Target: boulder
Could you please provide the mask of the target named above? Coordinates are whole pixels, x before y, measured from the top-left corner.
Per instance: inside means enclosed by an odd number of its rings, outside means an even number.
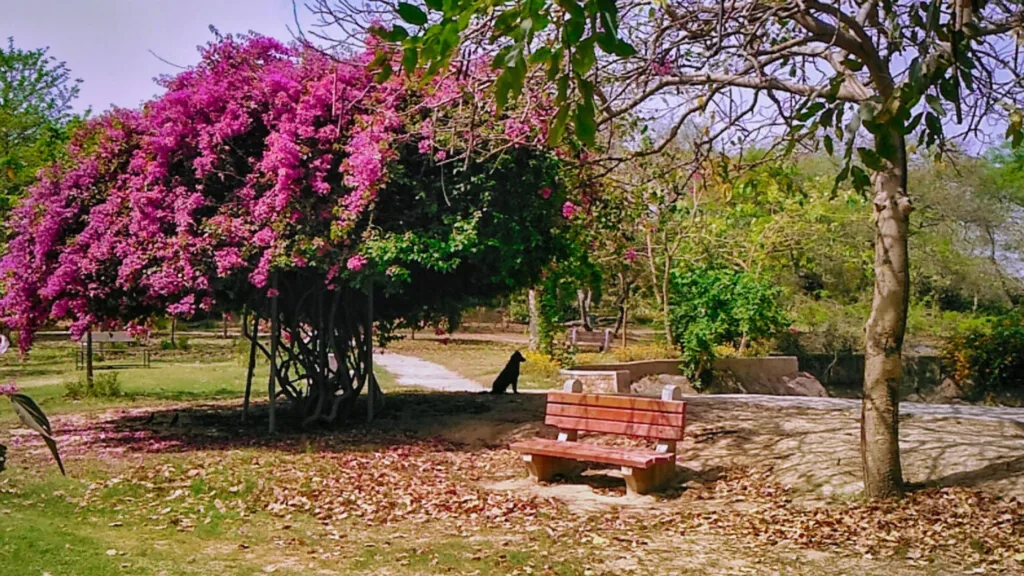
[[[677,386],[683,394],[698,394],[687,377],[680,375],[658,374],[645,377],[630,384],[630,392],[635,395],[641,396],[660,397],[665,386]]]
[[[815,376],[806,372],[798,372],[793,374],[774,378],[762,377],[750,382],[741,383],[735,382],[730,386],[736,388],[738,393],[790,396],[828,397],[828,393]]]
[[[819,397],[823,398],[828,397],[827,391],[815,376],[806,372],[799,372],[792,376],[784,376],[780,379],[782,383],[782,387],[786,390],[785,395],[790,395],[814,397]]]
[[[951,403],[956,400],[960,400],[966,396],[963,387],[951,378],[946,377],[941,384],[924,395],[925,401],[931,403]]]

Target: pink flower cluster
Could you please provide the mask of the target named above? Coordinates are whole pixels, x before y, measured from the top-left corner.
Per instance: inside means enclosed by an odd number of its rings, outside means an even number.
[[[49,320],[70,320],[74,336],[113,318],[145,327],[148,315],[163,312],[185,317],[213,305],[219,289],[235,281],[265,289],[273,270],[298,267],[319,269],[334,283],[338,263],[347,261],[345,273],[358,272],[367,262],[359,252],[358,223],[366,220],[380,188],[385,185],[398,140],[405,137],[403,106],[445,103],[463,94],[456,80],[447,76],[426,89],[400,75],[378,84],[366,66],[373,52],[344,61],[258,35],[227,38],[204,47],[199,65],[161,82],[167,92],[136,110],[116,109],[88,122],[69,146],[66,160],[41,170],[41,178],[13,214],[9,249],[0,261],[0,323],[20,332],[19,345],[26,351],[38,326]],[[520,138],[523,127],[510,124],[509,132]]]
[[[19,389],[13,381],[6,384],[0,384],[0,396],[10,396],[18,393]]]

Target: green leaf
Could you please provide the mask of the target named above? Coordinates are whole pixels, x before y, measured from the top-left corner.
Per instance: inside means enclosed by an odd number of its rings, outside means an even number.
[[[527,61],[532,65],[537,65],[546,62],[550,59],[552,52],[550,48],[546,46],[543,46],[532,53]]]
[[[850,173],[852,177],[852,182],[855,189],[862,194],[866,192],[871,186],[871,181],[869,176],[863,169],[855,165],[850,167]]]
[[[22,423],[39,434],[47,445],[57,463],[62,475],[66,475],[56,444],[52,436],[52,429],[50,423],[42,411],[31,398],[22,394],[14,394],[9,397],[14,409]]]
[[[927,103],[936,114],[940,117],[945,116],[945,110],[943,106],[940,99],[936,96],[932,94],[926,94],[925,98]]]
[[[376,35],[389,42],[400,42],[410,36],[408,30],[400,25],[394,25],[391,29],[379,28],[374,29]]]
[[[443,12],[444,8],[444,0],[425,0],[426,6],[432,10]]]
[[[834,152],[833,140],[830,136],[826,134],[823,138],[824,147],[828,155],[832,156]]]
[[[571,45],[575,45],[582,39],[585,29],[585,25],[586,23],[582,15],[578,17],[574,15],[569,18],[566,22],[563,31],[563,40],[565,44]]]
[[[875,150],[880,158],[894,163],[898,154],[898,143],[895,136],[889,131],[882,131],[876,138],[876,143]]]
[[[842,63],[845,68],[854,72],[857,72],[863,69],[864,64],[858,60],[852,57],[848,57]]]
[[[384,62],[379,71],[375,76],[373,80],[377,83],[383,83],[387,81],[393,75],[393,70],[389,62]]]
[[[407,23],[419,26],[425,25],[428,20],[426,13],[416,5],[404,2],[399,2],[397,6],[397,12],[400,18]]]
[[[884,169],[884,164],[881,158],[876,151],[865,147],[858,147],[857,150],[858,155],[862,163],[869,169],[873,171],[879,171]]]
[[[637,52],[636,48],[630,43],[620,39],[616,43],[612,54],[620,57],[627,58],[635,55]]]
[[[805,122],[816,115],[819,112],[825,108],[825,104],[819,101],[815,101],[810,104],[795,116],[799,122]]]
[[[909,123],[908,122],[904,129],[904,134],[909,134],[913,132],[918,126],[922,120],[924,115],[923,113],[919,113],[913,117]]]
[[[576,108],[575,131],[577,138],[586,145],[593,145],[596,138],[596,125],[594,104],[592,98],[584,100],[578,104]]]
[[[402,66],[407,75],[410,75],[415,72],[418,61],[418,50],[414,47],[408,47],[403,50]]]
[[[557,112],[552,123],[549,128],[548,135],[548,145],[555,146],[561,143],[568,120],[569,116],[569,107],[567,103],[561,106]]]
[[[579,44],[572,58],[572,68],[575,73],[580,76],[585,76],[592,68],[596,61],[594,46],[595,42],[595,37],[591,36]]]

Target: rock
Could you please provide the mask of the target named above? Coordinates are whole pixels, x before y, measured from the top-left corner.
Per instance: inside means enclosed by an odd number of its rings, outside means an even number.
[[[780,379],[785,390],[784,395],[789,395],[815,397],[823,398],[828,397],[828,393],[816,377],[809,373],[805,372],[799,372],[792,376],[785,376]]]
[[[828,393],[814,375],[804,372],[798,372],[793,374],[776,378],[761,377],[753,381],[742,383],[730,374],[716,374],[716,385],[712,387],[715,393],[741,393],[786,396],[828,397]]]
[[[950,403],[955,400],[961,399],[965,396],[964,391],[960,385],[951,378],[946,377],[941,384],[923,396],[928,403]]]
[[[731,371],[725,370],[716,370],[713,375],[711,382],[706,391],[713,394],[744,394],[749,393],[747,389]]]
[[[632,394],[641,396],[660,397],[665,386],[678,386],[683,394],[698,394],[687,377],[681,375],[659,374],[647,376],[635,382],[631,383],[630,390]]]

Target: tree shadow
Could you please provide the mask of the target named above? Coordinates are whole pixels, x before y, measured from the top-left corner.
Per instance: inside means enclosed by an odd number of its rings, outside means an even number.
[[[253,403],[245,423],[240,400],[221,402],[210,401],[153,409],[120,409],[97,421],[78,418],[62,419],[59,435],[66,442],[81,441],[86,449],[113,450],[124,453],[169,454],[201,450],[232,450],[248,448],[262,448],[289,453],[312,451],[339,452],[418,443],[429,441],[446,450],[478,450],[507,444],[505,437],[517,427],[542,421],[545,398],[540,395],[497,396],[477,393],[389,392],[384,410],[367,426],[365,399],[358,400],[348,415],[334,427],[303,429],[301,421],[286,403],[277,406],[278,434],[268,435],[269,407],[266,402]]]

